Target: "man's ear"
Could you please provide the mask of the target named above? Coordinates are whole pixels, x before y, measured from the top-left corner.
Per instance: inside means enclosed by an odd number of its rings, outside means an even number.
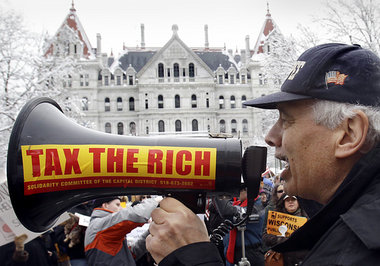
[[[356,115],[352,118],[345,119],[341,125],[338,130],[338,138],[337,138],[335,154],[336,158],[345,158],[355,154],[360,151],[368,149],[368,147],[365,147],[365,141],[367,136],[369,124],[368,117],[364,112],[360,110],[355,110]]]

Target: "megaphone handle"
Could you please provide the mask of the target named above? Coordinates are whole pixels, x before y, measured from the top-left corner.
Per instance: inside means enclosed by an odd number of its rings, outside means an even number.
[[[197,193],[193,192],[170,192],[166,194],[166,196],[175,198],[181,202],[192,211],[197,214],[198,213],[205,213],[206,194],[201,192]]]

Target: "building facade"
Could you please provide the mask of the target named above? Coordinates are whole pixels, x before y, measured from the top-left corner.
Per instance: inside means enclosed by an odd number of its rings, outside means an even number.
[[[180,38],[177,24],[172,26],[172,36],[163,47],[145,47],[145,27],[141,23],[141,47],[129,48],[125,46],[122,54],[116,57],[102,52],[100,34],[97,35],[97,48],[92,48],[73,5],[69,13],[58,30],[54,39],[45,53],[45,57],[60,57],[71,56],[76,58],[81,67],[80,73],[68,77],[64,85],[79,97],[81,108],[88,120],[92,122],[97,130],[114,134],[142,136],[164,134],[188,134],[227,133],[234,137],[241,138],[244,146],[252,145],[254,137],[262,134],[260,113],[253,108],[247,108],[242,104],[246,100],[274,92],[262,73],[260,61],[255,60],[253,56],[269,50],[265,45],[265,40],[276,28],[268,10],[261,32],[254,48],[250,50],[249,37],[246,37],[246,47],[238,53],[222,48],[209,47],[208,38],[208,28],[205,24],[205,34],[204,47],[189,48]]]

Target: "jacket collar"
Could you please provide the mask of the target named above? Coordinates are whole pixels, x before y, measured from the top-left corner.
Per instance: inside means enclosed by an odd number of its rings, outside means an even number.
[[[380,248],[380,238],[370,230],[372,228],[361,228],[357,225],[361,223],[364,216],[366,219],[366,223],[372,224],[377,226],[378,219],[375,215],[369,216],[367,212],[375,208],[378,213],[380,206],[380,197],[379,193],[380,187],[379,163],[380,159],[380,144],[361,158],[354,166],[332,198],[320,211],[299,229],[291,235],[288,240],[274,247],[275,251],[284,252],[305,249],[311,249],[319,240],[326,231],[341,217],[359,237],[368,248],[375,249]],[[377,209],[376,206],[376,198],[377,200]]]

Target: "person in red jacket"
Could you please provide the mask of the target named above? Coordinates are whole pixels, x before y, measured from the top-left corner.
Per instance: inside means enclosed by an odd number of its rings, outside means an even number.
[[[136,265],[135,261],[146,252],[145,245],[145,238],[149,231],[147,231],[137,243],[132,247],[128,247],[126,238],[126,234],[130,232],[135,228],[141,226],[147,222],[153,209],[157,208],[158,201],[154,199],[147,199],[133,207],[120,208],[120,199],[116,197],[97,199],[94,203],[95,207],[91,215],[91,219],[85,235],[85,251],[87,260],[89,265],[110,265],[119,266],[126,265],[130,266]]]

